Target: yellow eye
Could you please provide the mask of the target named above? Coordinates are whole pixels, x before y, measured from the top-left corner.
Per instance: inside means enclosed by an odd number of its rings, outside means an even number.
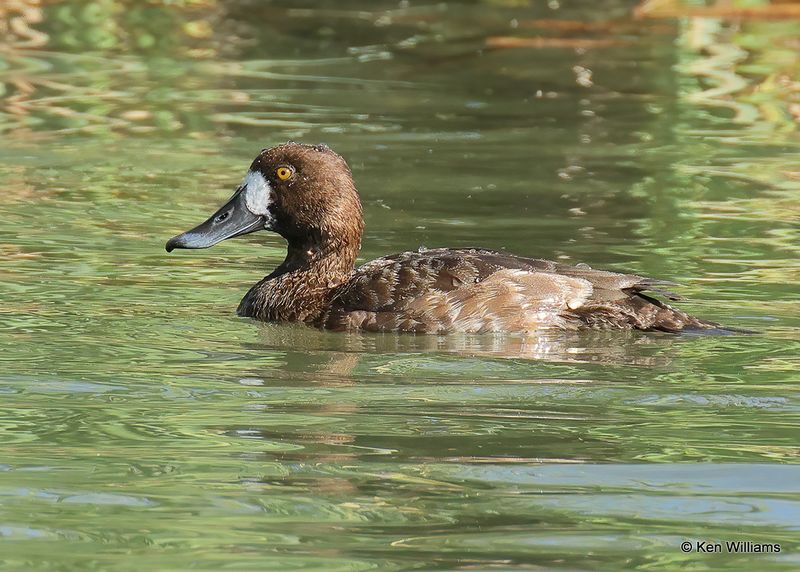
[[[287,167],[279,167],[276,171],[276,175],[278,179],[284,181],[290,178],[293,174],[293,170]]]

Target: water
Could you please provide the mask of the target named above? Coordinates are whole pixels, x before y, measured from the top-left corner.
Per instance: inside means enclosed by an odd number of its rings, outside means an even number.
[[[1,8],[0,138],[0,344],[0,560],[3,570],[443,570],[798,569],[800,356],[798,57],[796,19],[632,18],[630,3],[449,2],[445,4],[186,2],[125,5],[108,0]],[[634,333],[593,333],[564,336],[413,336],[337,334],[239,319],[233,311],[246,289],[283,259],[282,239],[266,233],[224,243],[208,251],[164,253],[165,239],[205,219],[232,191],[259,149],[290,139],[328,143],[349,160],[365,206],[366,228],[362,260],[417,247],[476,245],[666,278],[683,284],[681,306],[703,317],[759,331],[753,336],[680,336]],[[781,543],[779,554],[683,554],[684,540]]]

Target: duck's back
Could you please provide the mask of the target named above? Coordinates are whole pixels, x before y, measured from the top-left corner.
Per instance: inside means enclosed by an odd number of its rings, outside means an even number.
[[[355,270],[352,278],[334,291],[329,308],[318,319],[316,325],[327,328],[426,333],[462,332],[530,332],[547,328],[573,329],[584,328],[632,328],[669,331],[714,328],[719,325],[698,319],[641,292],[654,289],[672,299],[678,298],[657,288],[660,282],[639,276],[595,270],[584,265],[572,266],[547,260],[526,258],[483,249],[422,249],[417,252],[407,252],[375,260]]]

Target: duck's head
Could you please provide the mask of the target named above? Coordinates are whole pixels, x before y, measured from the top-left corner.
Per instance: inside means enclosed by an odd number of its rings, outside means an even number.
[[[312,255],[350,245],[358,248],[363,228],[362,210],[349,167],[343,158],[324,145],[309,145],[290,142],[283,145],[263,150],[252,163],[244,179],[229,201],[203,223],[191,230],[171,238],[165,245],[168,253],[177,248],[191,249],[208,248],[224,240],[260,230],[274,231],[286,238],[291,249]]]

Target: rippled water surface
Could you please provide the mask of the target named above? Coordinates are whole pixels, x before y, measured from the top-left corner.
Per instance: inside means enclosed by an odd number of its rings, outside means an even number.
[[[800,396],[800,134],[800,20],[752,10],[691,11],[673,3],[501,1],[419,2],[46,2],[18,1],[0,6],[0,397],[0,563],[3,570],[664,570],[800,570]],[[230,195],[258,150],[289,139],[328,143],[349,160],[366,208],[362,260],[410,248],[475,245],[665,278],[682,284],[683,308],[726,324],[757,330],[757,335],[714,336],[608,333],[534,337],[333,334],[236,318],[234,310],[245,290],[283,259],[284,242],[274,234],[251,235],[208,250],[165,254],[165,239],[200,222]],[[682,540],[780,543],[781,553],[744,554],[681,552]]]

